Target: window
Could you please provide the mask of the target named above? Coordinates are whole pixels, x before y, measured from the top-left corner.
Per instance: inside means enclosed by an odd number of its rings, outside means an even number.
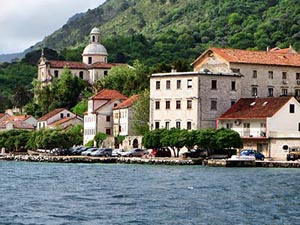
[[[282,90],[282,95],[285,96],[288,94],[288,89],[284,88]]]
[[[79,72],[79,76],[82,80],[83,78],[84,72],[82,71]]]
[[[55,70],[54,73],[55,78],[58,78],[59,74],[59,71],[57,70]]]
[[[240,69],[238,68],[231,68],[232,72],[235,73],[240,73]]]
[[[192,88],[192,81],[193,80],[189,79],[187,81],[187,88]]]
[[[179,129],[181,128],[181,124],[180,121],[177,121],[176,124],[176,128]]]
[[[211,84],[211,88],[212,90],[216,90],[217,88],[217,80],[212,80]]]
[[[92,42],[95,42],[95,36],[92,36]]]
[[[181,80],[177,80],[177,89],[181,89]]]
[[[273,88],[268,88],[268,97],[273,97]]]
[[[192,100],[187,100],[187,109],[192,109]]]
[[[253,97],[257,97],[258,96],[258,92],[257,87],[252,87],[252,95]]]
[[[296,73],[296,79],[297,81],[300,80],[300,73]]]
[[[156,88],[157,90],[160,89],[160,81],[156,81]]]
[[[260,126],[261,124],[261,128],[266,128],[266,123],[261,123]]]
[[[70,117],[70,113],[67,113],[67,117]]]
[[[106,116],[106,122],[110,122],[111,121],[111,117],[110,116]]]
[[[104,76],[108,75],[108,71],[105,70],[104,72]]]
[[[155,122],[155,129],[159,129],[160,125],[160,123],[159,122]]]
[[[257,78],[257,70],[253,70],[253,78]]]
[[[165,123],[165,128],[168,129],[170,128],[170,122],[168,121],[166,122]]]
[[[169,81],[168,79],[166,82],[166,89],[170,89],[171,83],[170,79]]]
[[[300,96],[300,89],[296,89],[295,92],[295,96],[298,97]]]
[[[285,80],[287,79],[287,72],[282,72],[282,79]]]
[[[161,102],[157,101],[155,103],[155,108],[156,110],[160,109],[160,103]]]
[[[60,118],[64,118],[64,114],[62,112],[60,115]]]
[[[273,79],[273,71],[268,71],[268,75],[269,79]]]
[[[294,104],[290,104],[290,105],[289,109],[290,113],[295,113],[295,105]]]
[[[187,123],[187,130],[191,130],[192,128],[192,124],[189,120]]]
[[[181,102],[182,101],[178,100],[176,102],[176,109],[181,109]]]
[[[236,100],[231,100],[231,106],[233,106],[235,104]]]
[[[106,128],[106,133],[107,135],[111,135],[111,129],[110,128]]]
[[[211,110],[217,110],[217,100],[215,99],[211,99]]]
[[[166,101],[165,103],[165,107],[166,109],[170,109],[170,101]]]
[[[226,123],[226,128],[228,129],[232,129],[233,127],[233,123]]]
[[[88,57],[88,64],[92,64],[92,57]]]
[[[236,81],[231,81],[231,90],[234,91],[236,90]]]

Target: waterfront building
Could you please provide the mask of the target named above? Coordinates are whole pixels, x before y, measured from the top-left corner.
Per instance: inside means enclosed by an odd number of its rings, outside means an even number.
[[[192,64],[194,68],[194,71],[199,71],[204,70],[222,73],[224,71],[231,71],[242,75],[241,84],[241,97],[245,98],[254,97],[267,97],[290,96],[288,95],[299,97],[300,95],[300,55],[291,46],[290,48],[284,49],[275,48],[267,51],[258,51],[234,49],[218,48],[210,48],[198,57]]]
[[[33,116],[29,115],[11,116],[7,114],[3,114],[1,115],[0,116],[0,130],[10,130],[14,129],[27,130],[34,130],[36,127],[37,121]]]
[[[69,68],[72,74],[82,79],[87,81],[92,84],[97,80],[102,78],[108,74],[108,72],[112,67],[120,65],[125,65],[118,63],[108,63],[107,59],[108,55],[106,48],[101,44],[100,37],[100,32],[98,28],[93,28],[90,34],[90,38],[89,43],[85,48],[82,54],[82,62],[66,61],[49,60],[44,56],[43,51],[38,65],[38,80],[39,80],[45,83],[51,82],[52,78],[60,78],[62,72],[65,67]]]
[[[254,149],[264,153],[265,156],[280,160],[285,160],[289,149],[296,146],[300,146],[300,103],[293,97],[275,97],[271,98],[242,98],[220,117],[217,120],[217,128],[228,128],[234,130],[239,133],[243,140],[243,148],[248,149]]]
[[[90,98],[88,102],[88,110],[84,116],[84,144],[94,139],[95,135],[100,132],[104,133],[108,135],[113,135],[113,110],[116,106],[128,98],[119,92],[115,90],[108,90],[106,89],[99,92]]]
[[[48,113],[41,117],[37,120],[37,130],[41,129],[50,128],[65,128],[74,125],[79,124],[83,124],[83,119],[78,116],[70,111],[64,108],[58,108]]]
[[[215,124],[216,118],[220,116],[238,100],[241,96],[241,75],[227,70],[222,73],[204,70],[196,72],[177,72],[152,74],[150,81],[150,130],[154,129],[165,128],[169,129],[173,127],[183,129],[188,129],[215,128]]]
[[[113,132],[115,137],[120,136],[124,136],[125,138],[120,145],[118,142],[119,145],[118,148],[122,148],[126,150],[128,149],[137,148],[141,148],[142,138],[141,136],[136,135],[136,134],[133,129],[132,125],[133,121],[133,112],[134,114],[133,104],[138,100],[140,96],[138,95],[134,95],[129,98],[115,107],[114,106],[113,113],[113,121],[114,127]]]

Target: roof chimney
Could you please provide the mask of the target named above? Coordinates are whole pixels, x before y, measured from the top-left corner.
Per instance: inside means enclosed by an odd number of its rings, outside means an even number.
[[[271,51],[270,50],[270,47],[268,45],[267,47],[267,52]]]
[[[174,66],[172,66],[171,73],[176,73],[177,71]]]

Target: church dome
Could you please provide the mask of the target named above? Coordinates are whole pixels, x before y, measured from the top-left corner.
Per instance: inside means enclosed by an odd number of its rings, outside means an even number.
[[[100,30],[99,29],[95,27],[95,28],[92,29],[90,33],[91,34],[100,34]]]
[[[92,43],[85,47],[85,48],[83,52],[83,55],[108,55],[106,48],[101,44]]]

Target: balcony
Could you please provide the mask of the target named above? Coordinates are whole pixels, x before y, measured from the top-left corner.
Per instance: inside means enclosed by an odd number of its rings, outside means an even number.
[[[264,129],[242,129],[239,133],[241,137],[246,138],[266,138],[266,130]]]

